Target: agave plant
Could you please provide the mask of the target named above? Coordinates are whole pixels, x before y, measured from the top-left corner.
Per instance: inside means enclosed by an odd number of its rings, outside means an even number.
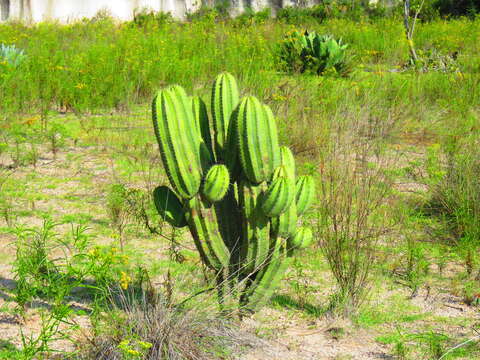
[[[321,75],[327,71],[333,71],[344,76],[348,71],[346,52],[348,44],[343,44],[341,39],[337,41],[331,35],[320,35],[314,32],[310,32],[306,31],[302,34],[297,31],[293,31],[285,36],[279,50],[279,57],[281,65],[286,71],[301,72],[309,72]]]
[[[26,60],[26,56],[23,50],[19,49],[14,45],[10,45],[0,44],[0,62],[6,62],[7,65],[11,67],[16,68],[22,64]]]
[[[153,195],[156,207],[160,215],[174,227],[188,226],[202,261],[216,275],[220,304],[234,304],[242,309],[254,310],[268,299],[279,282],[296,249],[306,248],[313,240],[311,228],[298,226],[299,218],[314,202],[315,188],[312,176],[296,176],[294,156],[288,148],[279,146],[275,118],[270,108],[251,95],[240,99],[236,81],[231,74],[221,73],[214,82],[212,92],[211,113],[209,117],[206,105],[200,97],[189,97],[181,86],[174,85],[159,91],[153,102],[153,124],[161,155],[171,187],[161,186],[156,188]]]

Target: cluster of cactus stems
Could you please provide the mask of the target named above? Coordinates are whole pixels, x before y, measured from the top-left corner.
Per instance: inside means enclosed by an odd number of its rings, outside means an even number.
[[[290,260],[296,249],[305,248],[312,242],[313,236],[310,228],[298,226],[299,218],[313,203],[315,196],[315,188],[313,178],[309,176],[296,177],[294,156],[288,148],[279,146],[276,122],[271,109],[251,95],[240,99],[237,83],[230,73],[221,73],[214,82],[212,91],[211,114],[209,118],[206,104],[198,97],[189,97],[183,88],[176,85],[160,90],[153,102],[153,124],[163,163],[172,189],[161,185],[154,190],[155,205],[160,215],[174,227],[188,226],[203,263],[216,274],[220,303],[225,305],[225,298],[235,299],[240,308],[252,311],[269,299],[289,264]]]

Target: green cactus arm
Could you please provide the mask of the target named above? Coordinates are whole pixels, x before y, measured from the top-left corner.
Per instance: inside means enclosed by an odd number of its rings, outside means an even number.
[[[189,212],[187,218],[188,224],[196,246],[204,263],[215,271],[220,271],[220,270],[229,268],[230,253],[221,236],[215,212],[213,207],[206,207],[200,200],[195,197],[188,201]]]
[[[222,200],[214,203],[215,212],[216,214],[221,235],[224,241],[231,253],[231,263],[238,264],[238,255],[242,240],[241,229],[242,229],[241,214],[238,202],[236,198],[234,184],[230,183],[230,187]]]
[[[228,170],[225,165],[219,164],[211,167],[206,176],[203,185],[202,192],[206,199],[211,202],[216,202],[222,200],[226,194],[229,188],[230,184],[230,178]]]
[[[295,160],[292,152],[289,148],[285,146],[281,146],[280,148],[281,158],[281,164],[285,171],[287,176],[291,179],[294,180],[296,175],[296,169]]]
[[[265,266],[257,276],[253,282],[247,286],[241,300],[242,306],[246,309],[252,311],[254,310],[266,302],[271,296],[278,285],[286,270],[290,264],[291,260],[287,255],[287,253],[284,240],[278,238],[273,241],[273,248],[269,254],[268,261]]]
[[[187,222],[185,216],[185,211],[181,202],[178,198],[175,193],[165,186],[159,186],[154,190],[153,195],[154,203],[157,210],[162,219],[166,221],[172,225],[172,226],[180,228],[186,226]]]
[[[291,237],[287,240],[287,243],[289,250],[302,249],[306,248],[312,244],[313,240],[313,233],[310,227],[300,227],[295,235]]]
[[[286,211],[293,201],[295,197],[295,186],[293,180],[286,176],[280,176],[272,183],[262,197],[262,209],[264,214],[269,217],[275,217],[279,216]]]
[[[296,185],[296,202],[298,215],[301,215],[307,211],[313,204],[315,200],[315,185],[313,177],[309,175],[305,175],[298,178]]]
[[[297,210],[295,202],[292,203],[288,209],[278,217],[271,218],[272,234],[274,236],[278,236],[284,238],[288,238],[294,235],[296,232],[298,217]]]
[[[175,191],[183,198],[187,199],[192,197],[199,191],[201,179],[200,148],[200,137],[197,131],[190,105],[184,91],[179,87],[173,87],[159,91],[153,102],[152,109],[152,116],[155,133],[167,175]]]
[[[219,75],[214,82],[212,89],[212,107],[213,123],[215,143],[215,150],[217,157],[221,157],[226,148],[230,118],[239,101],[239,93],[237,84],[235,78],[230,74],[225,72]]]
[[[262,192],[263,186],[257,186],[249,184],[246,180],[240,182],[238,189],[239,195],[239,205],[242,210],[243,236],[240,252],[240,261],[242,268],[242,273],[248,275],[255,273],[258,269],[262,267],[268,254],[270,245],[269,234],[270,231],[268,218],[263,213],[260,206],[259,198]]]
[[[198,96],[193,96],[191,100],[192,102],[192,108],[193,114],[197,128],[201,135],[203,141],[211,156],[212,161],[214,159],[213,152],[211,135],[210,128],[210,124],[207,110],[205,102]]]
[[[270,180],[276,167],[280,166],[280,153],[276,123],[271,110],[266,105],[262,105],[255,97],[250,96],[243,99],[240,104],[235,122],[236,123],[241,165],[245,175],[252,183],[256,184]]]

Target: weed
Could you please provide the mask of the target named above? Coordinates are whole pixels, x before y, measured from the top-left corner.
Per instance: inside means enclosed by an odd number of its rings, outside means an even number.
[[[108,214],[110,218],[112,224],[117,231],[120,245],[122,252],[124,248],[124,231],[128,221],[128,214],[127,209],[126,194],[127,190],[124,185],[120,184],[115,184],[110,187],[106,202]]]

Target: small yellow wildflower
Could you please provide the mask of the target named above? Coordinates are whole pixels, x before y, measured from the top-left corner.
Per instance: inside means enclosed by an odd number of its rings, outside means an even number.
[[[122,288],[122,289],[127,290],[131,281],[132,280],[130,276],[128,275],[123,271],[122,270],[121,275],[120,284]]]
[[[140,356],[141,354],[140,352],[134,349],[128,349],[126,352],[130,355],[136,356]]]
[[[148,342],[140,341],[137,342],[138,346],[139,346],[143,349],[150,349],[152,346],[152,344]]]

